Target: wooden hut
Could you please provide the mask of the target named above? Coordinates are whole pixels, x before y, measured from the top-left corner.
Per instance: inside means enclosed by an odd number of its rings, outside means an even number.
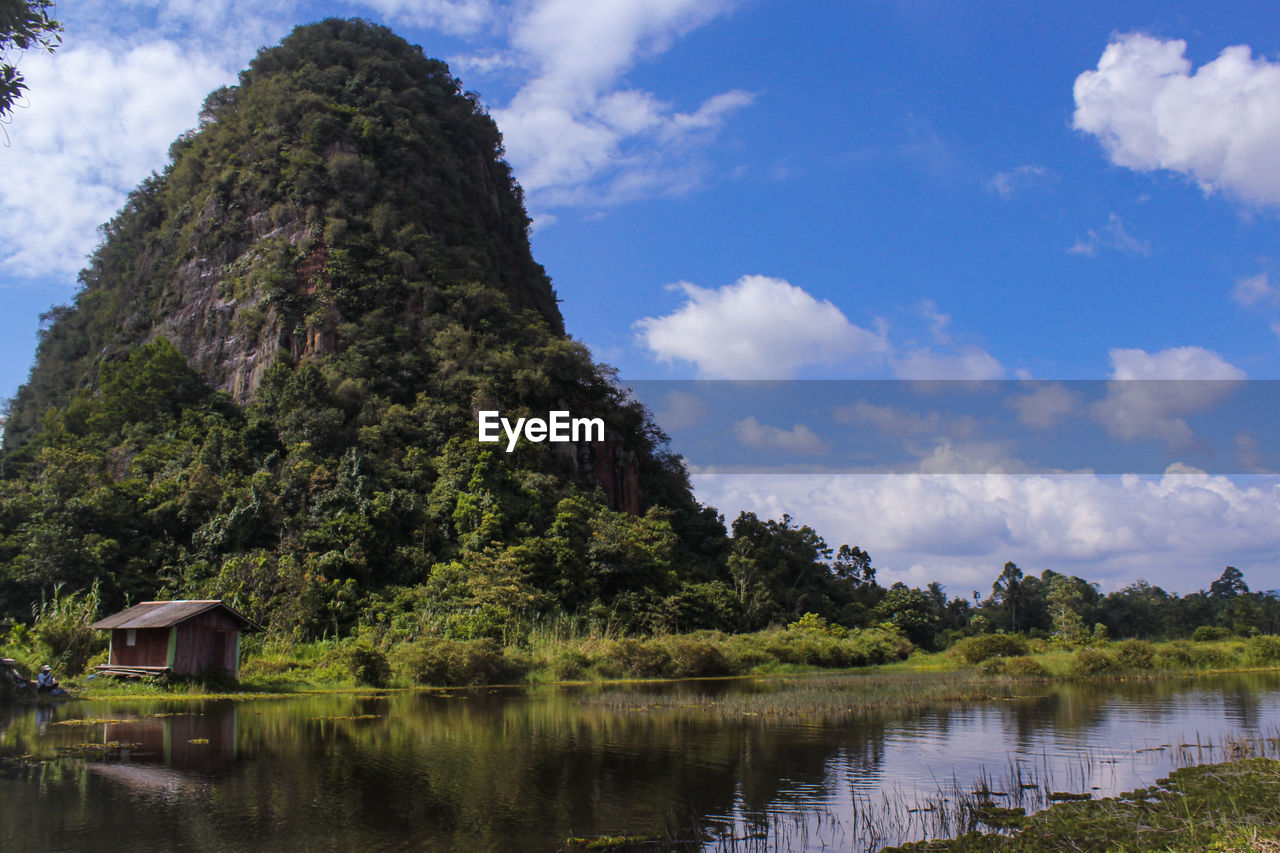
[[[92,628],[111,631],[109,664],[97,667],[104,674],[129,675],[201,675],[221,671],[238,678],[240,634],[247,631],[260,631],[260,627],[219,600],[146,601],[94,623]]]

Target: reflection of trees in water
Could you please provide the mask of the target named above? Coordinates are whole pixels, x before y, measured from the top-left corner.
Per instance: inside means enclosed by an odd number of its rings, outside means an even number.
[[[1276,681],[1244,678],[1220,682],[1060,684],[1021,699],[839,720],[715,716],[697,710],[698,700],[720,701],[722,685],[681,686],[692,708],[623,710],[582,703],[569,691],[415,693],[375,698],[325,696],[237,704],[233,753],[203,777],[213,782],[199,790],[147,790],[97,772],[50,780],[43,775],[84,765],[68,762],[30,769],[0,781],[0,824],[24,825],[21,848],[84,838],[84,827],[92,827],[96,847],[125,846],[143,825],[156,849],[294,846],[352,850],[384,844],[457,849],[557,849],[568,835],[653,834],[687,841],[731,814],[750,827],[764,828],[842,781],[865,789],[901,770],[886,765],[888,739],[906,732],[947,741],[972,727],[977,716],[997,717],[1015,746],[1027,745],[1054,729],[1086,731],[1104,721],[1117,693],[1161,714],[1153,703],[1179,703],[1188,691],[1224,684],[1224,700],[1235,720],[1258,720],[1260,690],[1275,690]],[[205,717],[170,718],[170,755],[191,753],[171,748],[175,733],[194,740],[200,719],[225,741],[227,720],[208,705]],[[9,733],[34,738],[16,718]],[[25,826],[36,812],[43,815],[38,827]],[[375,719],[325,719],[376,714]]]
[[[745,721],[727,723],[687,714],[654,714],[583,708],[561,697],[505,698],[481,694],[453,694],[459,697],[399,696],[381,704],[381,720],[332,722],[303,720],[291,725],[264,716],[262,730],[246,715],[241,754],[255,757],[215,793],[215,809],[226,803],[230,820],[239,803],[256,803],[248,820],[267,833],[300,811],[320,815],[339,832],[389,834],[444,846],[488,846],[500,837],[554,848],[569,834],[654,833],[678,839],[695,838],[708,815],[725,815],[737,809],[764,820],[771,807],[795,787],[827,785],[832,758],[841,754],[872,769],[883,762],[884,723],[812,727]],[[350,713],[380,713],[375,708],[361,707]]]

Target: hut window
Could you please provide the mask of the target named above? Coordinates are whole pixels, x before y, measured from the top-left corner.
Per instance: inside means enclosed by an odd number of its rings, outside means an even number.
[[[126,629],[126,646],[136,646],[136,629]]]

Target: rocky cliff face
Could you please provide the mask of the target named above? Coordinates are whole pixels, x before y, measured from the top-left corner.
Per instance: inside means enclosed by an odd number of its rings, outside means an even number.
[[[263,51],[236,86],[214,92],[206,102],[200,130],[174,143],[170,166],[136,190],[82,276],[83,291],[72,308],[56,309],[42,338],[36,369],[14,403],[14,432],[19,439],[29,431],[39,410],[65,403],[72,391],[91,385],[101,365],[132,345],[167,336],[213,386],[226,390],[241,404],[250,401],[266,367],[282,354],[296,362],[336,353],[345,348],[343,324],[374,310],[396,313],[411,328],[423,329],[423,314],[439,308],[437,295],[461,283],[481,284],[516,309],[530,311],[551,335],[564,332],[549,279],[530,255],[521,193],[502,157],[497,127],[440,62],[430,59],[386,30],[357,22],[335,20],[299,29],[279,48]]]
[[[530,253],[522,195],[503,159],[498,128],[446,68],[384,29],[360,22],[331,20],[298,29],[281,46],[262,52],[235,86],[216,91],[206,100],[199,129],[174,143],[169,166],[134,191],[84,273],[75,306],[55,309],[43,334],[35,368],[13,403],[6,446],[19,447],[33,432],[41,413],[95,387],[102,370],[138,346],[165,337],[208,384],[249,406],[272,365],[319,366],[332,388],[387,404],[410,405],[424,393],[448,399],[478,392],[492,395],[507,409],[570,404],[598,415],[614,406],[580,347],[571,355],[549,279]],[[636,514],[643,506],[638,450],[614,424],[609,442],[574,450],[571,468],[580,481],[598,484],[610,505]],[[536,348],[552,351],[545,364],[519,365]]]

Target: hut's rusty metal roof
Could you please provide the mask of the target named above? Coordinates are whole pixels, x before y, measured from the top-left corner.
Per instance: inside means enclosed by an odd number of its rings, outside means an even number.
[[[212,609],[220,608],[240,623],[243,631],[260,631],[260,627],[219,600],[179,600],[143,602],[91,624],[92,628],[104,630],[125,629],[164,628],[172,626]]]

